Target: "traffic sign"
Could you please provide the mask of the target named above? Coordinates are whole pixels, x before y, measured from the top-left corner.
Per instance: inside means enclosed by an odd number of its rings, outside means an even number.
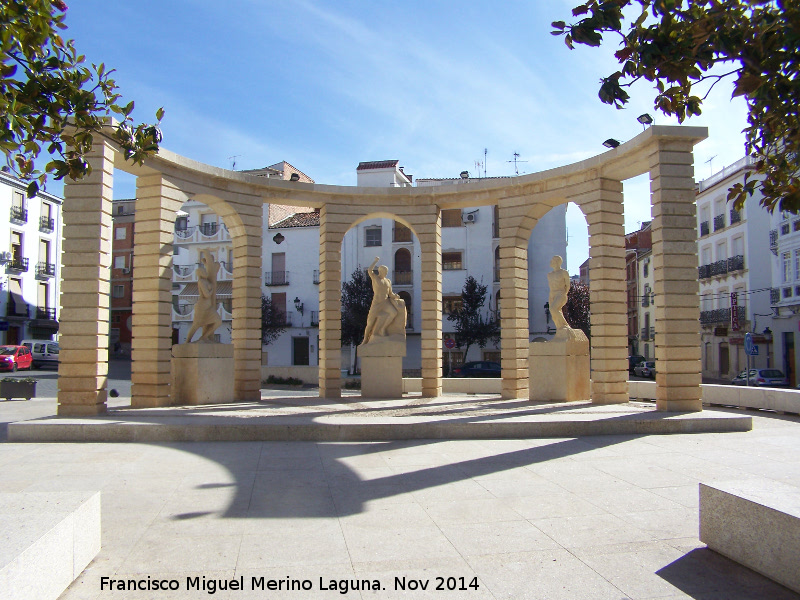
[[[744,347],[746,355],[753,355],[753,350],[754,346],[752,337],[752,333],[747,332],[749,333],[745,333],[744,340]]]
[[[748,354],[752,356],[758,356],[759,354],[759,346],[754,344],[748,353]]]
[[[455,340],[451,338],[448,338],[444,340],[444,344],[446,348],[451,349],[455,347]]]

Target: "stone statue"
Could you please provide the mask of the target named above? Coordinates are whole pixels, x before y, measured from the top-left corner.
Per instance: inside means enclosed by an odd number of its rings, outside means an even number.
[[[556,255],[551,259],[550,266],[554,270],[547,274],[549,287],[549,307],[552,319],[557,331],[563,329],[571,329],[563,315],[562,310],[566,303],[571,283],[568,271],[561,267],[563,260],[561,256]]]
[[[373,297],[367,319],[367,323],[365,331],[363,345],[379,341],[378,338],[388,338],[399,339],[394,336],[401,336],[400,340],[405,341],[406,309],[404,300],[392,291],[391,281],[387,278],[388,268],[384,264],[377,268],[377,275],[374,270],[380,258],[376,257],[368,269],[368,274],[372,281]]]
[[[186,339],[188,344],[197,330],[202,328],[202,334],[197,342],[206,343],[214,342],[213,335],[217,328],[222,324],[222,320],[217,312],[217,301],[216,297],[217,285],[217,275],[221,265],[214,260],[209,250],[200,251],[200,259],[201,265],[196,269],[199,297],[194,306],[193,322]]]

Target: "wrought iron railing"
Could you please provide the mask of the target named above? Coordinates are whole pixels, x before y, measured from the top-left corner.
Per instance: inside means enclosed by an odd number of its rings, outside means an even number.
[[[730,221],[731,225],[732,225],[741,221],[742,217],[741,216],[741,212],[733,208],[731,209],[730,210]]]
[[[703,236],[707,235],[710,233],[709,222],[707,221],[702,221],[700,225],[700,235]]]
[[[39,226],[40,231],[47,232],[52,232],[54,229],[54,219],[46,216],[41,216]]]
[[[777,256],[778,237],[778,233],[777,229],[774,229],[769,232],[769,247],[773,254]]]
[[[771,288],[770,291],[770,301],[771,305],[775,305],[779,303],[780,301],[780,290],[776,288]]]
[[[27,272],[29,267],[29,259],[22,257],[13,257],[7,264],[7,270],[19,271],[20,272]]]
[[[36,319],[43,320],[56,321],[56,308],[38,307],[36,309]]]
[[[265,285],[268,286],[289,285],[289,271],[271,271],[269,272],[265,272]]]
[[[725,218],[724,214],[721,214],[714,217],[714,231],[722,230],[725,226]]]
[[[723,324],[731,322],[731,308],[725,308],[721,309],[717,309],[700,312],[700,322],[704,325]],[[744,323],[746,316],[746,307],[742,305],[737,306],[738,320],[740,324]]]
[[[319,270],[314,270],[312,276],[312,280],[313,284],[319,284],[320,282],[320,277]]]
[[[216,234],[218,230],[218,225],[215,221],[210,223],[204,223],[200,225],[200,230],[201,234],[208,237]]]
[[[23,222],[27,222],[28,218],[28,211],[24,207],[12,205],[10,209],[10,218],[12,221]]]
[[[392,283],[395,285],[413,285],[413,272],[409,270],[410,271],[397,271],[397,270],[393,272],[393,279]]]
[[[44,262],[38,262],[35,268],[35,277],[41,277],[46,278],[55,276],[56,266],[54,263]]]
[[[319,325],[319,315],[317,311],[311,311],[310,314],[310,326],[313,327],[318,327]]]
[[[732,272],[742,270],[745,268],[744,263],[744,255],[737,255],[727,259],[727,272]]]

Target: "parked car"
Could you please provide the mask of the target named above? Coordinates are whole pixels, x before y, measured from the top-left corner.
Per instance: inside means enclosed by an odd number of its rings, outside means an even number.
[[[640,355],[632,355],[628,357],[629,363],[629,374],[633,374],[636,366],[637,365],[645,361],[645,357]]]
[[[0,370],[11,371],[30,369],[32,364],[32,356],[29,349],[25,346],[17,345],[4,345],[0,347]]]
[[[749,372],[749,386],[779,387],[788,387],[789,383],[787,378],[782,371],[775,369],[751,369]],[[742,371],[730,382],[735,385],[747,385],[748,376],[746,371]]]
[[[58,367],[60,348],[59,343],[49,340],[23,340],[22,345],[27,347],[31,351],[33,368],[38,369],[42,367],[49,366]]]
[[[472,361],[464,364],[458,367],[453,368],[452,372],[452,376],[457,377],[501,377],[501,367],[500,363],[488,361]]]
[[[645,361],[637,364],[634,368],[634,375],[648,378],[655,379],[655,362],[651,361]]]

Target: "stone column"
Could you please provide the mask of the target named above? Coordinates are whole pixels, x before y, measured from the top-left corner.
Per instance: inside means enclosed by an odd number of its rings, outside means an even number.
[[[694,190],[692,141],[662,140],[650,156],[653,260],[654,265],[656,388],[657,409],[665,411],[702,411],[701,390],[701,349],[699,294],[695,195]]]
[[[133,266],[132,346],[131,405],[136,409],[171,405],[171,374],[170,370],[172,338],[172,257],[176,214],[185,199],[184,194],[159,173],[137,177],[137,197],[136,201]]]
[[[343,236],[348,227],[346,215],[335,214],[330,205],[324,205],[320,211],[320,221],[319,270],[320,274],[319,293],[320,312],[319,317],[319,397],[329,399],[341,398],[341,249]]]
[[[524,207],[516,206],[500,206],[498,210],[500,239],[499,245],[501,343],[502,399],[528,399],[529,353],[528,297],[528,269],[527,250],[528,240],[520,238],[520,223],[524,216]]]
[[[422,397],[433,398],[440,396],[442,392],[442,272],[441,247],[441,213],[437,206],[421,208],[418,209],[426,212],[424,216],[417,216],[413,221],[420,245],[421,257],[421,354]]]
[[[595,189],[582,195],[578,202],[587,220],[589,233],[590,259],[591,349],[591,395],[593,404],[611,404],[628,402],[627,323],[623,199],[621,181],[599,179],[595,183]]]
[[[261,363],[261,297],[263,281],[262,258],[262,218],[263,204],[236,205],[237,213],[242,221],[242,226],[229,227],[232,237],[234,259],[233,278],[232,319],[232,343],[234,347],[234,400],[239,401],[260,401]]]
[[[84,416],[100,414],[106,412],[106,388],[108,369],[111,246],[114,150],[107,144],[99,141],[93,148],[88,160],[92,167],[92,173],[78,182],[67,181],[64,187],[62,265],[61,303],[60,318],[61,347],[58,383],[58,404],[57,411],[59,416]]]

